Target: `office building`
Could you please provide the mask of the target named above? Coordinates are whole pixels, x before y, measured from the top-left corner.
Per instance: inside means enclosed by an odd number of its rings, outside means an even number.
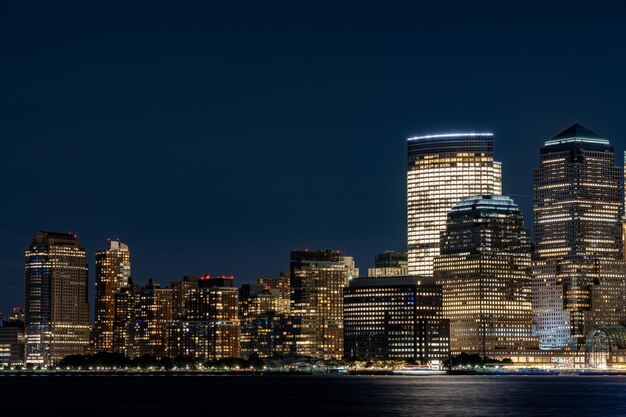
[[[48,232],[41,231],[35,234],[29,247],[25,253],[25,304],[26,362],[47,365],[55,363],[69,355],[82,354],[88,346],[90,329],[88,297],[88,273],[85,250],[81,247],[76,234]]]
[[[408,258],[406,252],[386,251],[376,255],[374,267],[372,268],[368,268],[368,277],[404,276],[408,276]]]
[[[614,149],[607,140],[579,125],[574,125],[546,142],[540,153],[540,163],[534,174],[535,257],[533,263],[533,309],[535,313],[535,328],[542,349],[561,349],[582,346],[586,334],[597,325],[619,324],[625,317],[619,312],[619,294],[626,271],[623,259],[622,224],[623,198],[622,169],[615,164]],[[606,296],[614,297],[614,301],[607,300]]]
[[[344,358],[366,360],[377,359],[400,360],[410,361],[425,365],[439,363],[449,356],[448,321],[443,318],[443,308],[442,289],[431,277],[396,277],[358,278],[350,280],[349,286],[344,289]]]
[[[289,342],[291,353],[303,356],[311,356],[327,358],[341,358],[343,354],[343,288],[347,286],[350,279],[358,276],[358,270],[355,266],[353,259],[336,250],[321,249],[315,250],[292,251],[290,258],[291,309]]]
[[[408,270],[410,275],[433,276],[433,258],[439,255],[440,234],[445,228],[448,213],[460,199],[467,196],[501,194],[501,164],[493,160],[493,133],[454,133],[408,138],[407,194]]]
[[[452,354],[464,353],[485,356],[500,354],[507,352],[534,349],[538,347],[537,339],[531,336],[532,326],[531,293],[531,248],[529,232],[524,228],[523,217],[513,200],[505,196],[484,195],[464,198],[454,206],[448,216],[446,228],[441,237],[440,255],[434,258],[434,277],[443,289],[444,317],[450,320],[450,347]]]
[[[95,321],[93,335],[93,347],[96,352],[102,351],[109,352],[113,352],[113,325],[115,317],[115,294],[119,292],[123,287],[127,286],[131,273],[130,252],[128,246],[122,242],[117,240],[110,240],[108,249],[102,251],[96,252],[96,270],[95,283],[96,287],[95,308]]]

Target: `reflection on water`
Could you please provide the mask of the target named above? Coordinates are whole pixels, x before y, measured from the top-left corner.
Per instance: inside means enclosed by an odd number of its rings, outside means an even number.
[[[437,376],[415,377],[389,376],[333,376],[323,377],[301,376],[117,376],[47,376],[42,377],[24,376],[0,377],[0,408],[4,413],[55,415],[110,416],[132,415],[139,417],[166,415],[181,417],[183,412],[196,411],[198,416],[318,416],[479,416],[626,416],[626,377],[482,376]]]

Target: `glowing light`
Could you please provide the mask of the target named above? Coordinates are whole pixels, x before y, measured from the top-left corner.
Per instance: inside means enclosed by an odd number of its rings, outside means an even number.
[[[411,137],[406,140],[410,140],[431,139],[436,138],[459,137],[476,137],[489,136],[493,136],[493,133],[488,132],[484,133],[471,132],[469,133],[454,133],[442,134],[428,135]]]

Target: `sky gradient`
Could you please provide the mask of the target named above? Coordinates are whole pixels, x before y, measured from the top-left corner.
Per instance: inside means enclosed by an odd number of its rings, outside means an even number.
[[[235,274],[237,285],[289,268],[289,250],[322,247],[337,248],[354,257],[363,275],[378,251],[406,249],[406,137],[453,131],[494,131],[496,159],[503,163],[504,191],[519,204],[531,229],[531,178],[542,143],[576,122],[612,141],[621,165],[626,142],[626,5],[622,2],[515,2],[481,1],[453,2],[241,2],[90,2],[64,3],[9,1],[0,3],[0,180],[4,195],[0,228],[0,312],[23,303],[23,253],[36,230],[75,231],[88,253],[92,282],[94,251],[106,248],[107,238],[120,238],[131,247],[133,279],[144,284],[150,277],[164,285],[187,274]]]

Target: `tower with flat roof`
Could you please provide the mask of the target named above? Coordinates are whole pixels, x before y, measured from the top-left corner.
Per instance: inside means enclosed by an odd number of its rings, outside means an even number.
[[[433,258],[439,254],[440,234],[445,228],[447,214],[462,197],[486,194],[502,194],[501,164],[494,161],[494,138],[492,133],[451,133],[408,138],[407,199],[408,269],[409,275],[433,276]]]
[[[56,363],[68,355],[83,354],[89,343],[90,330],[88,296],[88,272],[85,252],[75,234],[39,231],[33,238],[30,246],[25,252],[25,318],[26,340],[26,362],[47,365]]]
[[[109,240],[109,247],[105,250],[96,252],[96,275],[95,320],[93,336],[93,343],[95,351],[113,352],[113,326],[115,318],[115,294],[128,285],[131,272],[130,253],[128,246],[124,243],[118,240]]]

